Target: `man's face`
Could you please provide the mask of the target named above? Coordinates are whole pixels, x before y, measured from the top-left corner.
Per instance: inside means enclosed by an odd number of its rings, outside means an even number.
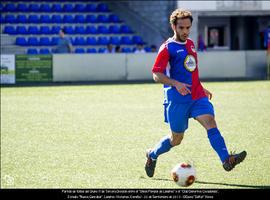
[[[108,46],[109,51],[110,50],[114,49],[113,48],[113,47],[110,43]]]
[[[172,29],[173,29],[176,35],[177,39],[181,41],[181,42],[185,42],[187,39],[190,33],[190,31],[192,24],[190,19],[188,18],[184,18],[186,19],[179,19],[176,21],[176,25],[172,25]]]
[[[143,49],[143,45],[140,44],[138,45],[137,46],[139,50]]]
[[[62,39],[64,36],[64,34],[62,30],[61,31],[60,29],[59,34]]]

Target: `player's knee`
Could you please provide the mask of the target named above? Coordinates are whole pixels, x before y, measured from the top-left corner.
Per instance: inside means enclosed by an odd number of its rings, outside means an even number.
[[[208,130],[208,129],[215,128],[216,126],[216,122],[214,116],[213,116],[207,115],[209,116],[205,116],[197,120],[201,121],[200,122],[204,127],[204,128]]]
[[[209,128],[213,128],[216,127],[216,123],[215,118],[211,116],[212,117],[209,117],[208,121],[207,125],[208,123]]]
[[[180,135],[174,136],[176,135],[172,136],[171,141],[171,145],[174,146],[180,145],[183,138],[183,134],[178,134]]]
[[[172,146],[176,146],[180,145],[182,140],[172,140],[171,143]]]

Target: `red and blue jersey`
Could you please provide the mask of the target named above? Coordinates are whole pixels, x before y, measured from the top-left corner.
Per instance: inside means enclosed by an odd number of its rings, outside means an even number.
[[[194,44],[192,40],[188,39],[184,42],[178,42],[170,38],[162,44],[160,48],[154,64],[152,70],[153,73],[158,72],[166,74],[169,77],[180,82],[185,83],[191,85],[190,91],[192,93],[184,96],[179,93],[176,88],[168,85],[164,85],[164,97],[165,95],[164,103],[171,102],[181,103],[188,102],[202,98],[206,96],[202,86],[199,79],[197,53],[196,53]]]

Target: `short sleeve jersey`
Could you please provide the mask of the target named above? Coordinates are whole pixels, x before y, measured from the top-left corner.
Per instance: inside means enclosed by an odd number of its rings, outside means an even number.
[[[69,49],[69,45],[71,45],[71,40],[68,38],[59,38],[58,42],[57,43],[57,47],[56,52],[59,53],[70,53]]]
[[[170,102],[181,103],[188,102],[202,98],[206,96],[202,86],[199,79],[198,66],[198,62],[197,55],[193,41],[190,39],[188,39],[184,42],[178,42],[170,38],[161,45],[159,51],[152,69],[152,73],[158,72],[166,74],[169,77],[180,82],[185,83],[192,86],[188,88],[191,90],[191,94],[186,95],[184,96],[179,93],[176,88],[168,85],[164,85],[164,103]]]

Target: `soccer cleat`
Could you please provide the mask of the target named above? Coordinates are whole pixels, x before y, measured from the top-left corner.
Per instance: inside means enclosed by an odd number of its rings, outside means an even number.
[[[236,165],[242,162],[245,158],[247,154],[247,152],[245,151],[240,152],[242,153],[236,154],[231,153],[231,154],[228,159],[225,160],[223,164],[223,168],[227,171],[231,171]]]
[[[157,160],[155,160],[151,159],[149,155],[150,155],[151,151],[151,149],[149,149],[148,151],[147,149],[146,156],[147,160],[145,164],[145,169],[147,176],[152,177],[153,177],[156,165]]]

